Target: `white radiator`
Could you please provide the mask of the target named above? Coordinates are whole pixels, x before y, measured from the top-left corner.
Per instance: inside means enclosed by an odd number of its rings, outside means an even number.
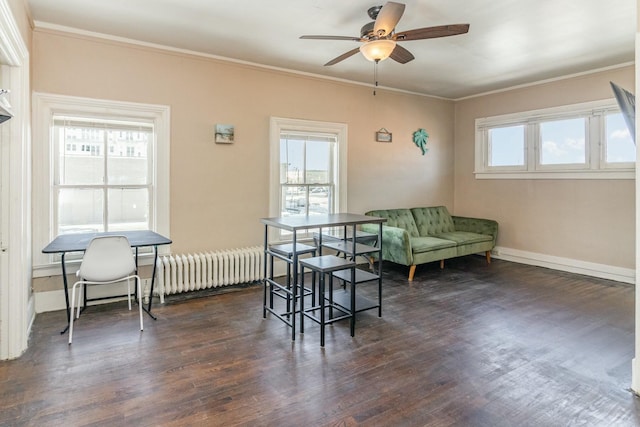
[[[159,256],[156,265],[156,282],[155,287],[158,291],[161,303],[164,303],[164,296],[179,293],[230,285],[260,281],[264,278],[264,251],[261,246],[230,250],[182,255]]]

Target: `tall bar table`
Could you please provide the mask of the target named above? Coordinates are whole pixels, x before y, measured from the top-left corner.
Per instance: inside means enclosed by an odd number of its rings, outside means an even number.
[[[262,218],[261,221],[264,225],[264,272],[263,307],[263,317],[267,317],[265,312],[270,311],[267,306],[267,286],[269,285],[267,272],[269,251],[269,227],[288,231],[292,233],[292,247],[293,291],[296,296],[299,285],[298,281],[298,254],[296,248],[298,241],[298,233],[303,230],[318,229],[318,252],[321,256],[323,247],[332,249],[353,257],[371,251],[355,239],[339,241],[332,239],[325,246],[322,241],[323,228],[342,227],[344,236],[356,236],[356,229],[359,224],[379,224],[377,244],[378,260],[378,302],[366,308],[378,308],[378,316],[382,316],[382,225],[386,220],[385,218],[349,213],[337,213],[333,214]],[[351,307],[356,306],[355,283],[351,291]],[[295,320],[292,326],[292,340],[295,340]],[[301,322],[304,315],[304,307],[300,307]],[[293,315],[295,316],[295,297],[294,299]],[[299,292],[301,295],[304,290],[300,288]]]

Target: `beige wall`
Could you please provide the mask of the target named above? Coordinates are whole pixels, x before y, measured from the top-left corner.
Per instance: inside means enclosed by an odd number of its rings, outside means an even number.
[[[171,233],[173,253],[234,248],[261,244],[263,229],[258,219],[268,215],[269,141],[269,116],[348,123],[348,211],[358,213],[376,208],[444,204],[453,210],[453,102],[380,90],[374,98],[371,88],[257,68],[203,58],[36,29],[33,35],[33,91],[106,99],[171,105]],[[215,123],[234,124],[236,142],[232,145],[217,145],[212,141]],[[424,127],[430,134],[428,154],[424,156],[412,142],[412,132]],[[393,133],[393,143],[376,143],[373,132],[383,127]],[[36,280],[36,288],[42,290],[50,288],[46,279]]]
[[[635,180],[476,180],[473,175],[474,163],[474,119],[484,117],[596,100],[614,98],[608,81],[613,81],[633,92],[635,85],[635,69],[631,66],[608,71],[474,98],[457,102],[455,108],[455,213],[459,215],[472,215],[497,219],[500,224],[498,245],[508,248],[631,269],[635,268]]]
[[[613,98],[608,83],[611,79],[624,87],[635,88],[634,69],[630,67],[454,102],[379,90],[374,98],[371,88],[251,67],[227,62],[37,29],[32,36],[33,91],[167,105],[171,105],[171,233],[173,253],[234,248],[261,244],[262,229],[258,218],[268,215],[269,140],[268,133],[269,116],[275,116],[347,123],[349,127],[348,172],[348,211],[361,213],[376,208],[445,204],[455,214],[494,218],[500,222],[499,245],[506,248],[634,269],[635,213],[634,180],[474,180],[474,118],[608,98]],[[236,144],[230,145],[213,144],[213,127],[217,122],[236,125]],[[430,133],[429,152],[424,157],[412,142],[412,132],[423,127]],[[374,132],[383,127],[393,132],[393,144],[375,143]],[[56,278],[35,280],[35,290],[48,290],[60,286]]]

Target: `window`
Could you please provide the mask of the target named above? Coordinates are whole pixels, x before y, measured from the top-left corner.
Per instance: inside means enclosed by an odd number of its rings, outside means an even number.
[[[584,168],[586,165],[586,146],[585,142],[586,134],[586,119],[583,117],[569,119],[545,121],[539,123],[540,139],[540,157],[539,162],[541,166],[550,165],[576,165]]]
[[[315,215],[346,211],[346,144],[347,126],[343,124],[280,118],[272,117],[271,122],[271,149],[270,216]],[[286,233],[281,231],[281,238],[287,238]]]
[[[525,166],[525,161],[524,156],[525,150],[524,125],[516,125],[518,126],[496,127],[488,130],[488,136],[489,166],[493,168],[502,167],[510,167],[518,169]]]
[[[53,217],[54,235],[83,232],[122,231],[148,229],[152,227],[150,209],[153,189],[150,162],[154,136],[153,122],[143,121],[116,120],[98,117],[86,117],[54,114],[52,135],[54,172],[51,198],[57,209]],[[132,134],[138,135],[137,149],[145,155],[133,158],[114,154]],[[88,151],[78,153],[62,150],[70,145],[68,141],[77,138],[87,138]]]
[[[587,103],[486,118],[476,120],[476,161],[475,170],[476,178],[507,179],[563,178],[578,179],[635,179],[635,145],[614,100]]]
[[[169,235],[169,108],[165,106],[127,103],[35,93],[34,98],[34,209],[34,270],[36,275],[58,274],[58,267],[53,266],[57,257],[38,253],[56,235],[72,233],[151,229],[165,235]]]
[[[337,136],[333,134],[311,134],[283,132],[280,136],[280,183],[281,189],[280,216],[286,216],[300,214],[309,215],[333,213],[335,181],[333,171],[334,152],[337,145]]]
[[[620,113],[610,113],[605,116],[605,148],[604,155],[606,164],[610,167],[633,167],[636,160],[636,147],[622,114]]]

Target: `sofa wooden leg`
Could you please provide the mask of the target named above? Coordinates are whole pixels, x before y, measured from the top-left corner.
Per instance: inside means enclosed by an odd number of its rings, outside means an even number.
[[[444,269],[444,259],[443,259],[441,260],[440,261],[440,269]]]
[[[408,281],[413,281],[414,276],[416,268],[416,265],[411,265],[410,268],[409,272],[409,276]]]
[[[491,251],[486,251],[486,256],[487,264],[491,264]]]

